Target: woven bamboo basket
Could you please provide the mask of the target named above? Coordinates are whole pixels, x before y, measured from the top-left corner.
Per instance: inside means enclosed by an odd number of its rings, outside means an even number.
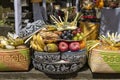
[[[30,60],[29,49],[27,48],[23,49],[16,49],[12,50],[2,49],[0,51],[0,71],[25,71],[29,69]]]
[[[89,53],[89,57],[88,62],[92,72],[97,73],[120,73],[120,51],[111,51],[109,50],[105,51],[105,50],[94,49],[90,51],[92,52]]]

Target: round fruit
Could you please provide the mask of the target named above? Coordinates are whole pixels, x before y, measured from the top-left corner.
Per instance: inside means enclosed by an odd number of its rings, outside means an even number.
[[[74,36],[72,40],[76,40],[74,41],[78,40],[77,36]]]
[[[80,50],[80,43],[78,42],[71,42],[69,45],[70,52],[71,51],[76,51]]]
[[[65,31],[63,31],[64,34],[68,34],[67,33],[66,29]]]
[[[72,32],[73,35],[76,35],[77,33],[76,29],[75,31],[74,29]]]
[[[76,35],[77,37],[81,36],[80,33],[77,33]]]
[[[63,39],[67,39],[67,36],[63,36]]]
[[[68,30],[69,33],[73,32],[71,31],[73,30]]]
[[[83,38],[84,37],[80,36],[79,35],[78,40],[82,40]]]
[[[63,42],[63,41],[59,43],[59,50],[62,52],[68,51],[69,47],[68,48],[68,43],[67,42]]]
[[[58,46],[54,43],[48,43],[44,48],[45,51],[48,52],[57,52],[58,50]]]
[[[85,41],[80,41],[80,49],[84,49],[86,45]]]
[[[82,32],[81,28],[77,28],[77,32],[79,33]]]

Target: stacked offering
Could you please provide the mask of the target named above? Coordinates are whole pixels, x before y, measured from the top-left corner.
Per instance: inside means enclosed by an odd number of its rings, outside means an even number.
[[[22,71],[27,70],[29,69],[30,59],[29,50],[24,44],[24,40],[20,38],[16,37],[17,38],[13,38],[13,35],[10,33],[8,33],[7,37],[3,36],[0,36],[0,71]]]
[[[35,68],[45,72],[47,73],[51,73],[56,74],[56,73],[60,74],[67,73],[75,72],[76,71],[82,67],[83,67],[86,62],[86,54],[84,37],[85,37],[83,33],[81,28],[79,27],[77,27],[76,22],[77,24],[76,20],[78,16],[78,13],[77,16],[73,22],[67,22],[67,19],[63,22],[61,18],[59,16],[59,20],[54,16],[52,15],[51,17],[55,22],[57,24],[53,25],[45,25],[39,32],[34,35],[30,43],[32,48],[35,50],[34,56],[33,59],[33,64]]]
[[[120,34],[116,33],[111,33],[111,35],[108,31],[107,36],[102,35],[100,36],[100,40],[98,41],[88,41],[88,45],[87,43],[88,47],[87,45],[89,52],[90,50],[89,55],[89,64],[92,71],[92,72],[99,73],[119,73],[120,71],[120,59],[119,61],[120,57]]]

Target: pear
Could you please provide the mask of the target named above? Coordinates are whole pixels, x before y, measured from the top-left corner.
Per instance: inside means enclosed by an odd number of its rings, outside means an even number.
[[[45,51],[48,52],[57,52],[58,50],[58,46],[54,43],[48,43],[44,48]]]

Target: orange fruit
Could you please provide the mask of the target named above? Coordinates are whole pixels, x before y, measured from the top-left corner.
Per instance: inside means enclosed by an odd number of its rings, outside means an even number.
[[[83,40],[81,41],[80,42],[80,49],[84,49],[86,46],[86,44],[84,40]]]

